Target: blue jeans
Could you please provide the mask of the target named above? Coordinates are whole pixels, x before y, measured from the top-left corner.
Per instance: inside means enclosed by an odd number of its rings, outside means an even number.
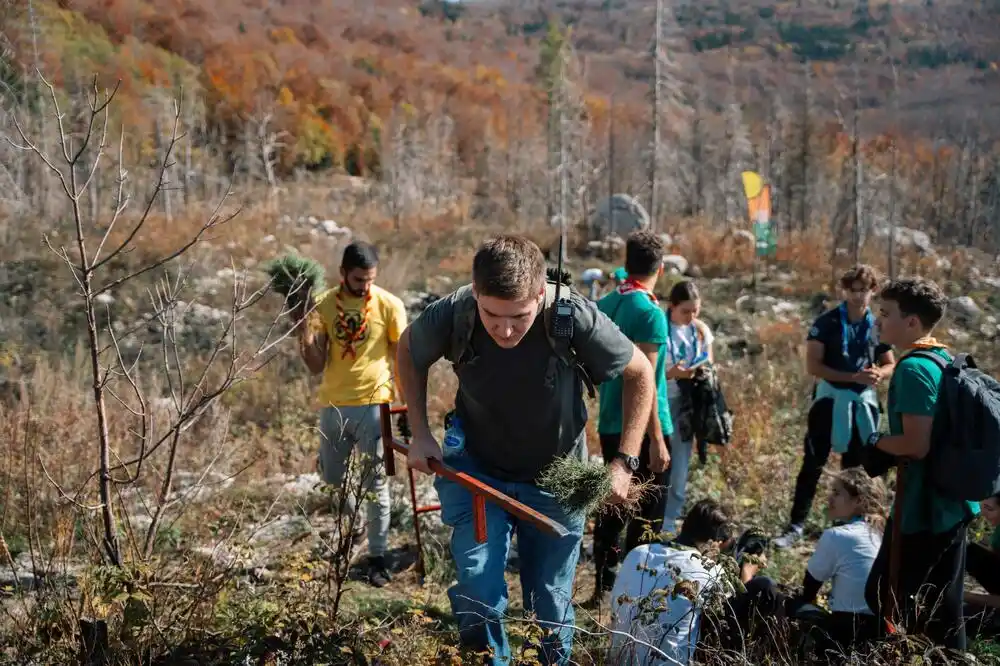
[[[677,397],[669,400],[672,421],[675,429],[674,434],[670,438],[670,449],[671,461],[670,465],[667,495],[664,512],[663,525],[663,530],[672,532],[675,528],[675,521],[680,518],[684,508],[686,497],[686,490],[693,445],[693,440],[681,441],[679,424],[681,419],[680,408],[681,398]]]
[[[512,654],[503,622],[508,604],[507,586],[504,576],[513,533],[517,530],[521,582],[525,611],[534,614],[547,634],[538,648],[540,660],[548,664],[564,664],[568,662],[572,646],[574,615],[572,591],[585,521],[584,515],[568,514],[550,494],[529,483],[502,482],[479,472],[476,463],[467,451],[447,459],[447,464],[478,479],[565,526],[571,534],[561,538],[543,531],[532,524],[521,521],[490,502],[486,503],[487,541],[481,544],[475,541],[472,495],[463,486],[437,476],[434,483],[440,499],[442,521],[453,529],[451,548],[457,571],[457,584],[448,590],[453,612],[458,618],[462,646],[491,653],[493,665],[511,664]]]

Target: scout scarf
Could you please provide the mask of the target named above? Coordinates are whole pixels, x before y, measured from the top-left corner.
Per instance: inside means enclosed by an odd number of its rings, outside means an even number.
[[[846,302],[842,302],[839,308],[842,334],[842,354],[845,359],[849,359],[849,333],[851,325],[849,321]],[[871,312],[870,308],[866,308],[859,337],[867,344],[874,326],[874,317]]]
[[[371,300],[371,293],[370,289],[364,298],[360,315],[360,322],[352,329],[353,321],[348,320],[343,303],[344,293],[347,288],[342,281],[336,295],[338,339],[342,339],[344,347],[341,356],[342,360],[349,355],[352,359],[356,359],[356,352],[355,345],[364,338],[367,330],[369,305]]]
[[[910,347],[901,354],[900,360],[914,351],[924,349],[947,349],[948,346],[938,341],[932,336],[928,335],[921,338],[912,343]]]
[[[626,295],[630,293],[638,291],[647,294],[653,303],[658,303],[658,300],[653,292],[646,287],[633,277],[627,277],[617,288],[618,293],[621,295]]]

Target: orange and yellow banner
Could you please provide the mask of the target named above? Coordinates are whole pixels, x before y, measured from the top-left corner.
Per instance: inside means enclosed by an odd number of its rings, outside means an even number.
[[[776,248],[776,241],[771,222],[771,206],[770,187],[757,172],[746,171],[741,174],[748,205],[748,215],[753,227],[757,256],[763,256],[774,255]]]

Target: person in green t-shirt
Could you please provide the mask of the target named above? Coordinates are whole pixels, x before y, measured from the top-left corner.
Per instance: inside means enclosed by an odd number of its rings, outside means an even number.
[[[666,317],[653,292],[657,280],[663,271],[664,244],[657,234],[646,231],[635,231],[626,240],[626,275],[617,287],[598,301],[597,305],[646,356],[654,369],[656,385],[656,409],[652,410],[638,462],[637,478],[641,481],[652,480],[654,489],[641,504],[637,518],[629,521],[626,539],[625,553],[638,546],[645,531],[659,532],[662,527],[664,474],[670,463],[668,440],[673,431],[667,396],[664,347],[668,337]],[[613,587],[618,565],[622,557],[618,541],[627,521],[618,512],[598,517],[594,535],[594,558],[597,573],[593,603]],[[618,453],[623,425],[622,407],[623,383],[619,377],[600,385],[598,428],[603,457],[609,464]]]
[[[980,502],[982,514],[994,529],[988,546],[977,543],[968,545],[966,572],[986,590],[985,594],[968,591],[964,593],[967,632],[979,638],[1000,636],[1000,574],[1000,493]]]
[[[892,622],[902,622],[908,633],[923,634],[939,645],[962,651],[966,646],[962,601],[968,524],[979,512],[978,504],[948,499],[938,494],[926,479],[926,457],[930,450],[933,417],[937,407],[942,371],[933,361],[909,355],[915,350],[924,349],[951,359],[945,347],[930,335],[944,315],[947,300],[941,289],[931,281],[917,278],[894,281],[882,290],[878,319],[881,341],[898,349],[901,355],[889,386],[888,407],[889,435],[874,434],[869,444],[876,450],[866,452],[868,461],[888,453],[901,468],[903,491],[894,498],[901,508],[900,545],[902,554],[896,596],[898,614]],[[881,615],[889,598],[889,564],[893,531],[893,519],[886,526],[882,544],[866,584],[866,602]]]

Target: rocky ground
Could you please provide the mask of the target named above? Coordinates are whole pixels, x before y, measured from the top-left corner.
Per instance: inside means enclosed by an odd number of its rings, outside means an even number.
[[[208,566],[260,591],[285,584],[289,571],[311,571],[328,557],[341,528],[316,472],[315,415],[310,399],[313,387],[295,356],[293,344],[285,343],[268,366],[229,393],[191,427],[155,538],[160,562],[198,572]],[[677,234],[660,292],[685,275],[697,279],[703,294],[703,316],[716,333],[723,385],[737,414],[738,441],[731,450],[714,452],[708,465],[693,468],[690,497],[718,496],[734,504],[741,520],[777,531],[782,523],[799,454],[807,385],[798,359],[807,327],[815,316],[835,303],[835,296],[815,287],[813,277],[788,260],[763,267],[755,285],[746,271],[727,274],[700,258],[683,235]],[[226,333],[233,285],[246,281],[250,292],[263,285],[262,263],[290,245],[332,267],[343,241],[353,233],[333,219],[305,215],[280,217],[272,233],[255,240],[218,240],[198,249],[182,271],[184,286],[166,316],[151,316],[150,282],[127,286],[99,299],[103,322],[119,335],[124,360],[147,359],[169,338],[191,359],[238,348],[247,338],[267,334],[280,304],[272,294],[242,315],[240,333]],[[49,438],[40,445],[41,457],[62,455],[68,478],[92,469],[93,439],[78,428],[89,421],[86,366],[63,360],[78,355],[83,318],[64,265],[47,255],[0,262],[0,415],[13,427],[42,394],[72,407],[57,429],[52,414],[34,415]],[[11,626],[18,627],[39,599],[56,591],[73,599],[89,598],[94,557],[81,532],[71,548],[62,547],[56,530],[26,530],[20,513],[24,497],[12,496],[3,533],[9,558],[0,562],[0,590]],[[445,591],[454,574],[447,554],[448,534],[436,512],[421,516],[428,576],[423,587],[417,577],[408,485],[402,463],[392,483],[393,523],[390,560],[397,580],[378,592],[365,585],[357,547],[347,603],[352,612],[379,613],[396,604],[449,611]],[[987,369],[1000,370],[996,340],[1000,335],[1000,267],[983,257],[961,262],[936,251],[918,232],[899,230],[901,245],[938,275],[953,298],[941,337],[976,354]],[[448,260],[475,245],[467,238],[446,249],[425,242],[419,262],[390,253],[383,282],[404,298],[411,317],[467,278],[467,264]],[[158,459],[149,482],[123,488],[117,510],[128,526],[122,533],[142,535],[154,518],[163,459]],[[574,276],[591,267],[607,272],[617,266],[623,241],[616,237],[581,244],[567,266]],[[454,379],[442,363],[432,374],[431,410],[436,423],[453,395]],[[773,557],[769,571],[786,583],[797,584],[808,546]],[[171,418],[170,386],[161,380],[150,382],[149,405],[159,421]],[[589,598],[591,582],[586,556],[592,545],[586,537],[576,600]],[[56,513],[69,509],[48,485],[40,485],[39,503]],[[420,505],[437,503],[429,478],[418,477],[416,492]],[[509,570],[513,608],[517,608],[516,555]],[[61,384],[45,377],[70,369],[70,381]],[[739,230],[724,241],[738,245],[749,241]],[[222,456],[208,450],[216,440],[229,454]],[[819,515],[810,526],[815,534],[825,520]],[[5,455],[24,464],[10,446]],[[584,622],[600,621],[600,611]],[[155,364],[142,370],[155,375]]]

